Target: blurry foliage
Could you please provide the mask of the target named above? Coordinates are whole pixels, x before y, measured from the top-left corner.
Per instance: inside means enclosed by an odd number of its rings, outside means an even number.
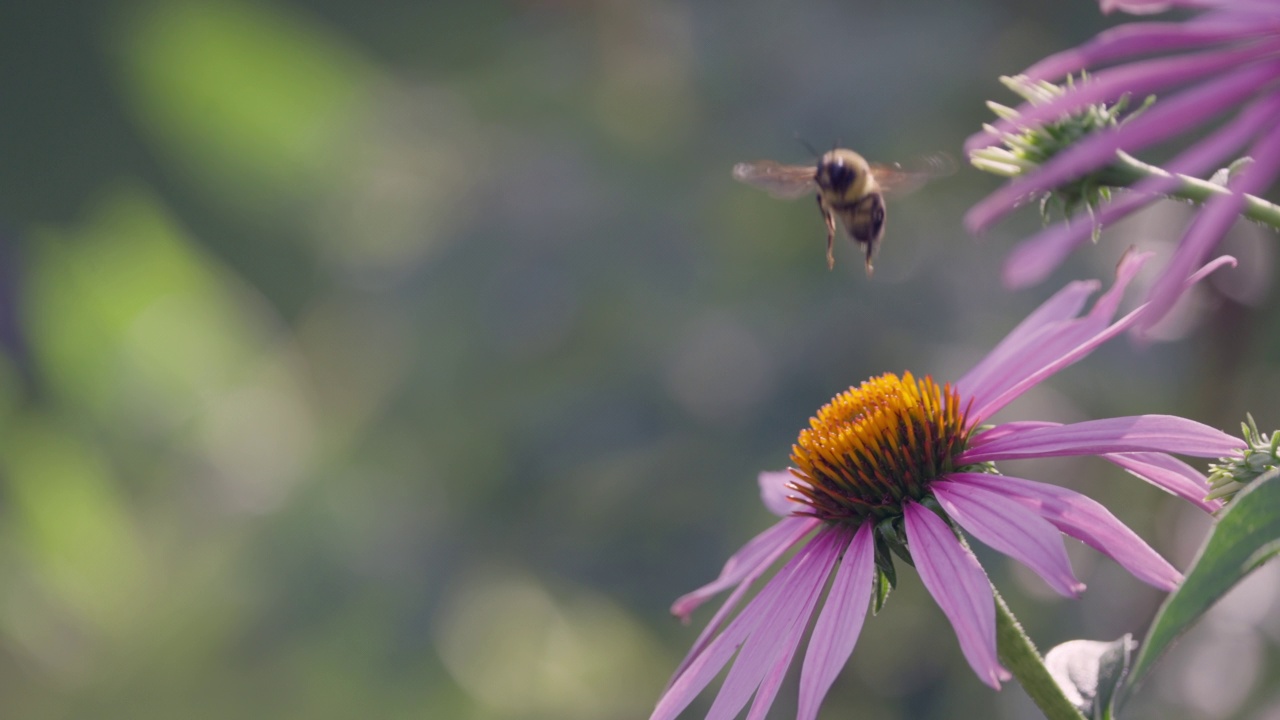
[[[954,378],[1041,297],[1007,295],[993,279],[1005,236],[977,245],[961,235],[959,217],[988,181],[964,174],[894,204],[875,280],[864,279],[852,247],[839,247],[836,271],[824,269],[821,222],[812,203],[775,203],[729,181],[733,162],[766,157],[805,163],[796,134],[820,148],[839,141],[885,162],[954,147],[979,123],[996,77],[1096,30],[1096,9],[1087,1],[1049,17],[1015,3],[774,4],[641,2],[383,3],[118,0],[72,7],[17,2],[0,9],[0,152],[0,612],[0,716],[19,718],[643,718],[696,632],[665,615],[672,598],[714,575],[730,551],[769,522],[755,498],[755,472],[783,465],[798,427],[830,395],[877,372],[908,370]],[[908,576],[835,687],[826,715],[877,718],[1026,715],[1016,688],[995,697],[969,677],[945,622]],[[1143,353],[1112,348],[1023,402],[1044,418],[1179,410],[1212,423],[1267,408],[1242,405],[1280,391],[1273,368],[1180,345]],[[1052,601],[1000,559],[985,563],[1042,646],[1090,633],[1104,638],[1140,629],[1159,600],[1084,551],[1075,556],[1091,591],[1078,605]],[[1104,469],[1067,462],[1057,477],[1119,506],[1124,520],[1174,553],[1200,536],[1163,497]],[[1079,259],[1070,276],[1106,277],[1115,257]],[[1263,321],[1228,303],[1203,310],[1244,326]],[[1175,689],[1150,701],[1154,717],[1185,703]]]

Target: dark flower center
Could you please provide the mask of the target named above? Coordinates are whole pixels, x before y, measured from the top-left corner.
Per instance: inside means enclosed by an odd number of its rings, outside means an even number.
[[[930,481],[953,470],[953,459],[966,446],[965,411],[961,409],[959,395],[948,385],[939,388],[929,376],[917,381],[909,372],[901,378],[890,373],[866,381],[836,396],[811,419],[809,428],[802,430],[791,454],[796,480],[789,487],[796,493],[791,498],[808,506],[807,513],[831,522],[860,522],[868,518],[881,519],[900,514],[905,499],[923,500]]]

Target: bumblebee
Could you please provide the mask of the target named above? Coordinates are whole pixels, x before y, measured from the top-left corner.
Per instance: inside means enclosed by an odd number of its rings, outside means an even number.
[[[763,189],[775,198],[794,199],[816,190],[817,203],[827,227],[827,260],[830,269],[834,267],[833,243],[838,217],[849,237],[864,250],[866,275],[873,274],[872,261],[883,237],[886,217],[884,195],[906,193],[918,188],[931,178],[949,174],[954,170],[954,163],[949,156],[941,154],[924,158],[919,169],[906,170],[900,166],[868,163],[860,154],[845,148],[836,148],[822,155],[816,166],[785,165],[769,160],[736,164],[733,169],[733,177],[741,182]]]

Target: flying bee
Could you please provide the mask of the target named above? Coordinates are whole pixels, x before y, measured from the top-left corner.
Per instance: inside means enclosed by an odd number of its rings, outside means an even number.
[[[918,168],[905,169],[900,166],[868,163],[861,155],[851,150],[838,147],[822,155],[816,166],[785,165],[769,160],[736,164],[732,170],[735,179],[764,190],[775,198],[793,199],[814,191],[827,228],[827,260],[830,269],[834,267],[833,243],[838,216],[848,236],[864,250],[867,276],[873,273],[872,260],[877,251],[885,230],[885,194],[900,194],[915,190],[931,178],[949,174],[954,170],[954,162],[945,153],[922,158]]]

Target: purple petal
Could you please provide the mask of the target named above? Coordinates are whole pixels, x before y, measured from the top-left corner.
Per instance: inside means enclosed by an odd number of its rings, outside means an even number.
[[[839,530],[829,530],[818,535],[798,554],[794,569],[766,619],[758,624],[743,644],[707,716],[707,720],[733,720],[772,669],[776,670],[783,657],[788,663],[794,653],[816,603],[845,543],[839,541],[847,536]],[[784,665],[779,674],[786,674]]]
[[[993,398],[967,412],[966,422],[969,427],[977,425],[1029,389],[1053,374],[1085,357],[1101,344],[1132,326],[1142,317],[1148,306],[1144,305],[1106,327],[1101,329],[1114,312],[1113,302],[1117,303],[1124,288],[1113,287],[1114,299],[1104,296],[1078,327],[1065,328],[1027,352],[1027,357],[1011,361],[1007,385],[1014,382]],[[1235,266],[1236,260],[1229,256],[1222,256],[1207,264],[1183,283],[1189,288],[1223,265]],[[1130,260],[1140,262],[1150,254],[1135,254],[1130,250],[1121,260],[1116,286],[1121,286],[1136,268],[1125,269]],[[1060,354],[1060,349],[1082,337],[1086,339],[1074,348]],[[1051,358],[1051,362],[1034,370],[1040,358]],[[1101,328],[1093,335],[1095,328]]]
[[[738,584],[761,565],[768,565],[821,522],[813,518],[794,517],[784,519],[758,535],[747,543],[726,562],[718,578],[714,581],[677,599],[671,609],[671,613],[687,623],[692,612],[709,598],[730,587]]]
[[[778,658],[766,674],[755,694],[751,707],[748,713],[747,720],[764,720],[770,708],[785,677],[795,653],[797,645],[793,644]]]
[[[948,515],[983,543],[1017,560],[1033,570],[1051,587],[1064,596],[1078,597],[1085,587],[1073,574],[1060,531],[1033,512],[1001,494],[973,486],[942,481],[931,484],[932,492]]]
[[[795,588],[794,582],[810,573],[815,559],[815,545],[827,535],[821,533],[797,553],[726,628],[707,645],[705,650],[688,659],[658,702],[650,720],[672,720],[692,701],[721,670],[750,636],[761,626],[767,626],[776,621],[777,613],[794,604]],[[832,545],[827,539],[820,546]]]
[[[1203,260],[1237,219],[1245,202],[1242,194],[1258,194],[1269,186],[1280,172],[1280,129],[1274,127],[1251,148],[1250,155],[1254,160],[1228,182],[1228,188],[1234,190],[1234,194],[1219,196],[1211,199],[1193,221],[1173,257],[1149,293],[1149,309],[1136,328],[1139,333],[1146,331],[1169,311],[1185,290],[1185,279]]]
[[[1070,252],[1090,238],[1095,226],[1107,226],[1145,206],[1181,182],[1180,178],[1170,175],[1150,178],[1135,185],[1122,197],[1104,205],[1090,218],[1084,212],[1068,221],[1059,223],[1020,243],[1010,254],[1004,265],[1003,278],[1009,288],[1027,287],[1041,281],[1061,263]],[[1273,126],[1280,111],[1280,93],[1274,93],[1253,103],[1229,123],[1164,166],[1169,173],[1199,176],[1220,165],[1262,129]]]
[[[974,437],[971,442],[970,447],[977,448],[987,443],[1009,435],[1021,433],[1027,430],[1045,427],[1060,427],[1062,423],[1042,421],[1014,421],[1012,422],[1002,423],[982,432]]]
[[[1037,333],[1028,337],[1015,348],[1005,348],[991,371],[994,378],[974,396],[974,406],[968,411],[967,422],[972,426],[980,423],[1039,382],[1091,353],[1093,349],[1131,325],[1138,318],[1132,314],[1109,325],[1128,284],[1151,254],[1129,252],[1121,259],[1113,286],[1105,293],[1085,317],[1041,328]],[[966,391],[963,386],[958,386],[964,398]]]
[[[1148,145],[1177,135],[1200,124],[1254,94],[1280,71],[1280,63],[1269,62],[1247,66],[1165,100],[1117,128],[1088,136],[1035,170],[1001,187],[968,211],[964,222],[972,232],[981,231],[1008,212],[1023,198],[1046,191],[1112,163],[1117,150],[1135,151]]]
[[[996,651],[996,626],[993,594],[988,578],[973,553],[961,545],[945,522],[930,510],[914,502],[908,502],[904,508],[906,533],[913,560],[923,583],[950,621],[967,660],[981,681],[999,691],[1001,681],[1011,678],[1008,671],[999,664]]]
[[[1086,421],[1053,427],[1034,428],[1004,436],[965,451],[957,459],[958,465],[999,460],[1153,451],[1203,457],[1221,457],[1244,447],[1243,441],[1203,424],[1181,417],[1165,415],[1141,415]]]
[[[1109,14],[1117,10],[1131,14],[1138,15],[1153,14],[1163,12],[1172,7],[1209,8],[1216,6],[1221,1],[1209,0],[1101,0],[1100,5],[1103,12]]]
[[[972,398],[977,402],[984,402],[992,392],[992,383],[1000,381],[1005,364],[1020,353],[1045,327],[1074,318],[1079,314],[1088,298],[1100,288],[1100,282],[1091,280],[1071,282],[1031,313],[975,366],[956,383],[956,388],[962,397]]]
[[[816,622],[806,654],[801,675],[798,720],[812,720],[816,717],[822,701],[855,646],[863,624],[871,595],[874,576],[874,541],[871,523],[863,523],[848,545],[823,608]]]
[[[802,507],[795,502],[789,499],[793,491],[786,486],[797,479],[788,469],[780,471],[764,471],[759,474],[758,479],[762,503],[772,514],[782,517],[789,516]]]
[[[704,650],[754,582],[762,575],[784,554],[822,522],[816,519],[795,517],[782,520],[756,539],[773,532],[770,542],[762,544],[761,555],[740,558],[755,540],[748,544],[726,564],[726,573],[737,558],[739,566],[731,574],[739,580],[737,586],[696,639],[690,650],[672,675],[672,684]],[[730,582],[720,587],[721,579],[681,598],[673,605],[672,612],[687,622],[689,613],[712,595],[734,583]]]
[[[1067,489],[1014,477],[971,473],[958,473],[948,476],[949,481],[975,486],[1005,495],[1031,509],[1065,533],[1082,541],[1110,557],[1141,581],[1164,590],[1172,590],[1182,579],[1182,575],[1132,531],[1100,504],[1083,495]]]
[[[1176,496],[1186,500],[1209,512],[1214,512],[1222,506],[1223,501],[1219,500],[1208,501],[1204,499],[1210,490],[1205,476],[1186,463],[1169,455],[1160,453],[1126,453],[1122,454],[1107,454],[1100,456],[1139,478]]]
[[[990,124],[990,128],[972,136],[966,141],[965,149],[969,152],[998,143],[1005,133],[1020,132],[1078,111],[1091,104],[1113,101],[1123,95],[1142,96],[1170,86],[1179,87],[1202,77],[1210,77],[1247,66],[1252,61],[1265,58],[1280,47],[1280,43],[1274,40],[1223,50],[1130,63],[1092,75],[1088,80],[1066,89],[1062,95],[1041,104],[1024,103],[1016,108],[1017,118],[1000,119]]]
[[[1043,59],[1023,72],[1031,80],[1056,80],[1068,74],[1126,57],[1201,46],[1227,41],[1245,39],[1274,33],[1276,28],[1254,22],[1247,22],[1238,17],[1212,15],[1185,22],[1128,23],[1102,32],[1085,44]]]

